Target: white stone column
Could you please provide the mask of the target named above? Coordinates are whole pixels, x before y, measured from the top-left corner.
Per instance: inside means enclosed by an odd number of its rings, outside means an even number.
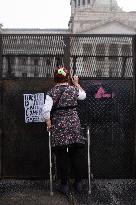
[[[32,73],[31,70],[32,70],[31,67],[32,65],[31,64],[32,60],[31,57],[28,57],[27,61],[28,59],[27,64],[27,75],[28,77],[32,77],[31,74]]]
[[[71,16],[75,15],[74,14],[75,8],[75,0],[71,0]]]
[[[39,70],[38,70],[41,75],[42,72],[42,76],[39,77],[45,77],[46,76],[45,73],[45,66],[43,66],[43,57],[40,57],[39,64]]]
[[[2,33],[2,26],[4,25],[0,24],[0,33]]]
[[[7,73],[8,69],[8,63],[6,57],[3,57],[3,76],[5,77]]]
[[[76,7],[78,7],[78,0],[76,0]]]

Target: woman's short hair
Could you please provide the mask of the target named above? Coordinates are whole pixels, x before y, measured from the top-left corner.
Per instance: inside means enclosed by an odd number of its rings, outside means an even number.
[[[54,76],[54,81],[57,83],[61,83],[68,82],[70,74],[70,69],[65,67],[57,67],[56,69],[55,67]]]

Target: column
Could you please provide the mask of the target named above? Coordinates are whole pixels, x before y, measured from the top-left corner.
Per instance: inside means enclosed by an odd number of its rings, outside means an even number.
[[[74,15],[74,11],[76,6],[76,2],[77,1],[73,0],[71,2],[71,16],[73,16]]]
[[[88,0],[85,0],[85,5],[88,5]]]
[[[27,62],[27,72],[26,70],[27,74],[27,77],[33,77],[31,75],[32,71],[31,66],[33,69],[33,65],[31,65],[32,61],[32,58],[30,57],[28,57]],[[34,76],[34,71],[33,74]]]
[[[15,71],[14,75],[18,77],[19,73],[19,68],[18,70],[19,65],[19,61],[18,57],[15,57]]]

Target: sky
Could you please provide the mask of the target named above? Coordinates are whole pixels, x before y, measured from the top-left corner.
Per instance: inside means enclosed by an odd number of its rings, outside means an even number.
[[[117,0],[118,4],[123,10],[128,11],[136,11],[136,0]]]
[[[44,29],[51,28],[68,28],[68,24],[70,17],[71,13],[70,6],[70,0],[0,0],[0,22],[3,26],[3,28],[42,28],[40,29],[46,28]],[[121,8],[126,11],[132,11],[136,10],[136,0],[118,0],[118,3]]]

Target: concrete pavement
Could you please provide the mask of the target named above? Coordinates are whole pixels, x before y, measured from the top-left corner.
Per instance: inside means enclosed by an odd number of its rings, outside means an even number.
[[[0,205],[68,205],[72,204],[79,205],[130,205],[136,205],[136,180],[132,179],[122,180],[95,180],[92,184],[92,191],[91,195],[88,195],[88,189],[87,180],[83,180],[83,186],[84,190],[82,194],[76,193],[72,187],[72,194],[68,197],[61,194],[57,191],[58,182],[54,182],[54,196],[50,196],[49,191],[49,181],[41,180],[21,180],[5,179],[0,181]]]

